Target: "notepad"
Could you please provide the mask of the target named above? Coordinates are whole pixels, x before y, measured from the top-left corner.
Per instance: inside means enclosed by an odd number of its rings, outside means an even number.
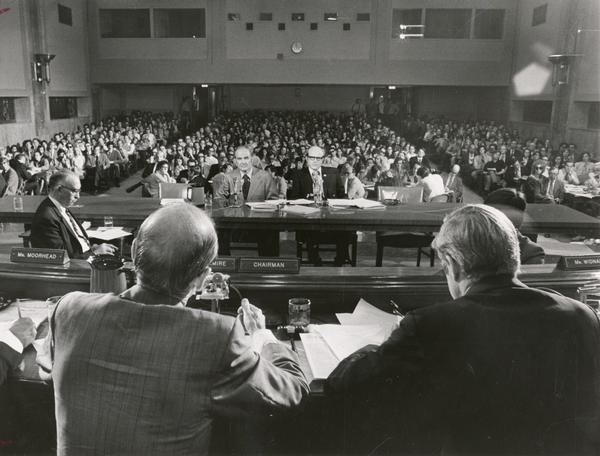
[[[123,229],[122,227],[113,227],[107,229],[102,227],[92,230],[86,230],[89,237],[105,241],[110,241],[116,239],[118,239],[132,235],[132,233]]]
[[[320,209],[315,207],[311,207],[296,205],[292,206],[287,206],[283,208],[283,211],[287,213],[301,215],[308,215],[320,212]]]

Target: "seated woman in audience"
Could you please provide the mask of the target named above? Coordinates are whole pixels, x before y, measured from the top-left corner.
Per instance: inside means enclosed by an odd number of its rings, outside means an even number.
[[[518,156],[514,155],[509,159],[504,176],[504,180],[506,187],[515,189],[519,189],[521,184],[521,164]]]
[[[559,169],[558,179],[559,179],[567,184],[574,185],[579,185],[580,183],[579,179],[575,171],[574,167],[574,163],[571,161],[567,161],[562,169]]]
[[[577,175],[580,182],[585,182],[589,178],[589,174],[593,171],[594,165],[590,158],[590,154],[587,152],[583,152],[582,156],[581,161],[575,163],[575,171]]]
[[[158,162],[156,166],[156,171],[151,174],[143,179],[144,187],[144,196],[155,197],[159,197],[159,188],[161,183],[176,183],[175,179],[169,175],[169,163],[165,160]]]
[[[184,164],[184,159],[181,155],[176,155],[173,161],[173,163],[171,169],[171,174],[174,178],[180,175],[182,171],[187,169],[185,165]]]
[[[585,187],[592,190],[598,190],[600,187],[600,162],[594,164],[591,171],[589,172],[588,177],[584,182]]]

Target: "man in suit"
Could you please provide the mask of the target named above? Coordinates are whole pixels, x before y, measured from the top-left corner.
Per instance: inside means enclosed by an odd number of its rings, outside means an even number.
[[[426,155],[424,149],[423,150],[422,148],[418,150],[417,155],[410,158],[409,161],[409,169],[412,171],[417,163],[420,167],[425,167],[430,168],[430,163],[429,159],[424,155]]]
[[[23,350],[27,347],[34,341],[36,333],[35,323],[29,318],[19,318],[11,324],[10,328],[0,329],[0,386],[4,383],[10,371],[16,367],[21,362]]]
[[[446,192],[452,192],[453,202],[462,202],[463,196],[463,184],[462,179],[459,174],[461,169],[459,165],[455,163],[451,169],[450,173],[443,173],[442,176],[444,185]]]
[[[241,205],[245,202],[263,202],[269,199],[276,199],[278,195],[276,184],[270,173],[252,166],[253,153],[245,145],[237,148],[234,155],[237,168],[225,174],[222,186],[215,191],[215,199],[229,200],[234,196]],[[219,230],[219,251],[221,255],[230,255],[230,241],[244,241],[257,242],[259,257],[274,257],[279,255],[279,232],[274,230],[246,231]]]
[[[418,453],[425,451],[430,454],[584,454],[585,449],[597,452],[600,444],[600,322],[597,314],[587,305],[555,293],[527,287],[516,278],[519,267],[519,245],[516,230],[508,218],[498,210],[484,205],[467,205],[448,215],[432,245],[440,259],[453,300],[417,309],[407,314],[389,338],[379,347],[367,346],[342,361],[327,380],[326,392],[358,405],[369,430],[375,434],[378,454]],[[353,428],[345,430],[365,442],[368,436]],[[364,402],[378,413],[369,414]]]
[[[353,168],[351,164],[347,163],[341,165],[342,180],[344,187],[345,198],[351,199],[364,198],[366,195],[366,191],[362,183],[356,176]]]
[[[559,204],[563,202],[565,191],[564,182],[558,178],[559,172],[559,168],[553,167],[548,172],[548,178],[543,181],[541,191],[544,196],[551,202]]]
[[[49,185],[49,195],[40,204],[33,218],[31,230],[31,245],[38,248],[65,249],[70,258],[86,258],[93,254],[114,254],[117,248],[110,244],[91,244],[85,229],[73,215],[69,209],[79,198],[81,187],[79,176],[70,171],[62,170],[50,176]]]
[[[12,196],[17,194],[19,190],[20,186],[20,182],[19,177],[17,173],[10,165],[10,159],[6,156],[2,156],[0,159],[0,165],[2,169],[2,175],[6,183],[6,188],[0,194],[0,196]]]
[[[326,168],[321,166],[325,151],[319,146],[312,146],[307,151],[308,168],[301,169],[297,174],[293,182],[290,199],[307,198],[313,198],[315,191],[320,191],[322,199],[339,198],[344,198],[345,194],[344,187],[340,174],[336,168]],[[348,260],[348,246],[350,234],[344,231],[314,232],[308,232],[298,231],[296,235],[299,241],[306,241],[310,262],[317,266],[322,264],[318,248],[319,243],[332,242],[336,243],[336,256],[334,262],[336,266],[343,266]]]
[[[526,199],[528,203],[551,203],[554,201],[543,193],[543,189],[547,187],[547,182],[548,178],[543,174],[546,168],[545,164],[542,160],[538,160],[532,164],[532,172],[525,182],[523,188]]]
[[[189,204],[177,204],[158,209],[144,221],[132,246],[132,256],[137,278],[137,284],[120,295],[71,292],[59,301],[52,316],[48,341],[53,363],[42,363],[42,367],[51,371],[55,393],[57,432],[57,451],[58,455],[104,454],[207,454],[215,418],[255,419],[298,405],[309,390],[296,354],[278,341],[266,328],[262,311],[244,299],[237,318],[186,307],[187,302],[202,286],[217,252],[217,237],[212,221],[203,211]]]

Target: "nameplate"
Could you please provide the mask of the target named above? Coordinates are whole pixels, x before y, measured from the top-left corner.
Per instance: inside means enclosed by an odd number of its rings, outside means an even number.
[[[557,265],[558,268],[564,270],[575,270],[596,269],[600,269],[600,255],[588,255],[584,256],[565,256],[561,257]]]
[[[300,263],[298,259],[280,258],[240,258],[238,272],[255,273],[270,273],[293,274],[299,273]]]
[[[224,256],[222,257],[217,257],[210,265],[211,269],[215,272],[221,272],[225,273],[232,272],[237,272],[237,257],[228,257]]]
[[[10,261],[18,263],[54,264],[63,265],[69,262],[69,258],[65,250],[57,249],[27,248],[17,247],[11,249]]]

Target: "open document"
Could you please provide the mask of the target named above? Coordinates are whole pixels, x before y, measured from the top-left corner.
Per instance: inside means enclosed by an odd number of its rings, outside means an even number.
[[[378,201],[369,200],[364,198],[359,198],[355,199],[329,199],[328,202],[330,206],[335,207],[350,207],[362,209],[384,209],[385,205]]]
[[[311,332],[300,335],[308,361],[315,379],[326,379],[340,361],[366,345],[381,345],[399,324],[401,317],[380,310],[361,299],[352,313],[335,314],[341,325],[317,325],[311,326]]]

